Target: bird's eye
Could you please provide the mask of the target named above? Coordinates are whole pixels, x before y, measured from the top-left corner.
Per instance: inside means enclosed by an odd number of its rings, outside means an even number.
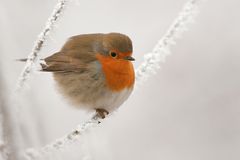
[[[116,58],[117,57],[117,53],[116,52],[112,52],[111,50],[110,55],[111,57]]]

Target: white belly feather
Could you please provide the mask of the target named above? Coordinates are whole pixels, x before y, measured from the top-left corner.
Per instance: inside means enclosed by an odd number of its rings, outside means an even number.
[[[130,95],[132,91],[132,88],[127,88],[119,92],[113,92],[109,90],[107,94],[101,98],[98,99],[95,104],[92,105],[98,107],[105,109],[110,112],[115,110],[120,106],[124,103],[123,102],[127,100]]]

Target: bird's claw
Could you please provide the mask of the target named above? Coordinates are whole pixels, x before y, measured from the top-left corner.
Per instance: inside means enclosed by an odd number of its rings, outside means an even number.
[[[110,113],[108,111],[104,109],[99,108],[95,110],[97,111],[96,112],[97,116],[101,117],[103,119]]]

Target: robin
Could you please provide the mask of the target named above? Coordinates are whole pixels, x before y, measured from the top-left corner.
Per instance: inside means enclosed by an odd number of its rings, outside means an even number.
[[[129,37],[123,34],[117,33],[102,34],[86,34],[74,36],[69,38],[60,51],[44,59],[46,63],[42,65],[42,71],[52,72],[60,92],[74,105],[82,107],[86,109],[94,109],[101,118],[105,118],[108,113],[113,111],[119,107],[122,103],[128,99],[134,87],[135,75],[132,61],[136,60],[132,56],[133,46],[132,48],[132,43]]]

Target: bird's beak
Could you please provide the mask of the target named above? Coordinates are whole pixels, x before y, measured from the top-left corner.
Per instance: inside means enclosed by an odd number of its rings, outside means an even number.
[[[127,56],[123,58],[126,60],[131,61],[135,61],[135,59],[131,56]]]

